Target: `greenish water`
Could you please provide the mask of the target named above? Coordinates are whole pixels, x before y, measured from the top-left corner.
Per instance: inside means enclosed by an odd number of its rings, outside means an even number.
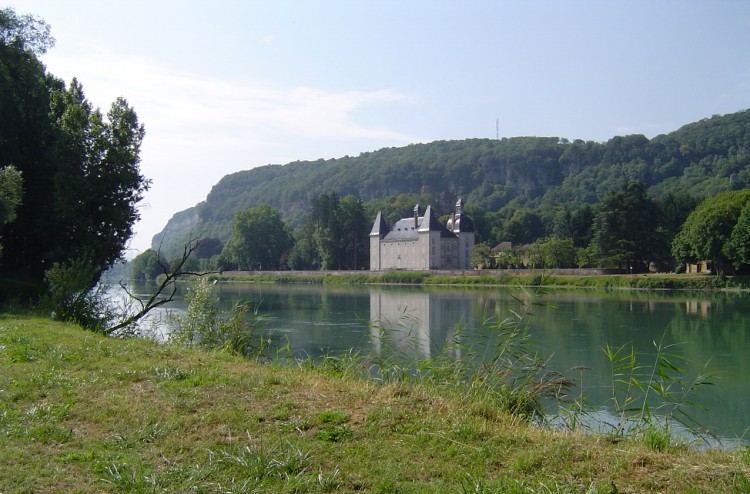
[[[608,405],[612,392],[610,367],[604,351],[605,346],[633,345],[644,364],[651,364],[656,353],[655,342],[663,341],[663,345],[677,345],[670,350],[686,360],[675,360],[686,369],[685,379],[689,380],[705,366],[717,375],[716,384],[688,397],[708,410],[691,409],[690,413],[709,430],[720,436],[725,445],[748,444],[750,422],[750,293],[709,293],[686,291],[594,291],[549,288],[542,296],[517,289],[370,287],[338,287],[236,283],[217,284],[217,293],[227,309],[237,300],[251,301],[268,319],[267,329],[273,341],[280,345],[287,342],[298,357],[342,353],[353,349],[374,353],[396,350],[415,359],[424,359],[437,354],[458,335],[470,345],[487,337],[484,327],[487,320],[501,320],[524,311],[530,302],[530,334],[544,355],[549,356],[549,367],[581,383],[589,406],[597,409]],[[373,326],[374,320],[389,330],[389,345],[385,346]],[[184,310],[183,301],[176,301],[172,310]],[[576,397],[580,389],[571,391]]]

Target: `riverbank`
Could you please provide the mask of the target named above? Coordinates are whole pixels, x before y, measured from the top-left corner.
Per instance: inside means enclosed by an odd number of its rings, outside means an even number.
[[[146,492],[579,492],[747,492],[750,488],[750,451],[696,452],[678,445],[655,451],[636,439],[542,430],[476,399],[435,393],[424,387],[403,383],[382,384],[334,376],[330,368],[288,368],[250,361],[221,352],[205,352],[141,340],[108,338],[47,319],[0,317],[0,492],[82,492],[123,491]]]
[[[595,288],[702,290],[733,289],[750,290],[750,276],[732,276],[720,277],[704,274],[681,274],[659,273],[637,274],[599,274],[594,270],[483,270],[461,271],[387,271],[383,272],[353,271],[233,271],[210,275],[215,279],[226,281],[249,281],[283,283],[348,284],[395,284],[428,285],[505,286],[537,286],[541,285],[566,287]]]

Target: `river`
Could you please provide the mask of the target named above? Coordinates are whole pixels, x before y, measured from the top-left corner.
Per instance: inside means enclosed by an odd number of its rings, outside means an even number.
[[[235,301],[249,301],[265,316],[267,336],[278,346],[288,344],[296,356],[315,356],[344,353],[352,349],[369,354],[397,351],[417,359],[433,358],[458,337],[470,347],[482,338],[487,338],[488,323],[522,315],[529,325],[529,335],[549,361],[548,367],[576,380],[581,387],[587,406],[594,410],[606,410],[612,403],[612,371],[604,348],[634,348],[642,365],[651,366],[659,346],[671,362],[686,371],[678,379],[688,383],[704,369],[715,374],[714,385],[702,388],[686,397],[699,406],[686,409],[697,421],[719,437],[723,447],[750,445],[750,294],[734,292],[590,290],[547,288],[544,293],[510,288],[403,287],[380,286],[342,287],[241,283],[218,283],[215,289],[223,307],[229,310]],[[185,309],[184,299],[177,299],[168,310],[179,312]],[[375,324],[388,330],[388,346],[384,342]],[[582,391],[577,387],[570,394],[576,396]]]

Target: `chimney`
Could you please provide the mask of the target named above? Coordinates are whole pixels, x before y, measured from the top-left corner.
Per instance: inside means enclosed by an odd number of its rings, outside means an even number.
[[[414,229],[418,229],[419,205],[420,204],[416,204],[414,210]]]

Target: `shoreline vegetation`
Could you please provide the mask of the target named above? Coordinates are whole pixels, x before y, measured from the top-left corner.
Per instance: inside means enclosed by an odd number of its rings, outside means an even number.
[[[657,447],[636,435],[586,434],[577,430],[555,430],[539,426],[517,414],[502,411],[483,395],[407,381],[377,381],[346,372],[341,360],[315,365],[303,362],[293,366],[238,356],[226,351],[199,349],[136,338],[111,338],[49,319],[0,314],[0,491],[5,492],[405,492],[505,493],[746,492],[750,489],[750,449],[731,451],[698,451],[675,442]]]
[[[228,271],[208,275],[212,279],[223,281],[329,284],[391,284],[416,285],[496,286],[533,286],[614,289],[693,290],[718,290],[722,289],[745,290],[750,289],[750,276],[719,276],[707,274],[672,274],[668,273],[616,274],[579,274],[580,270],[529,270],[424,271],[385,271],[381,272],[359,271]]]

